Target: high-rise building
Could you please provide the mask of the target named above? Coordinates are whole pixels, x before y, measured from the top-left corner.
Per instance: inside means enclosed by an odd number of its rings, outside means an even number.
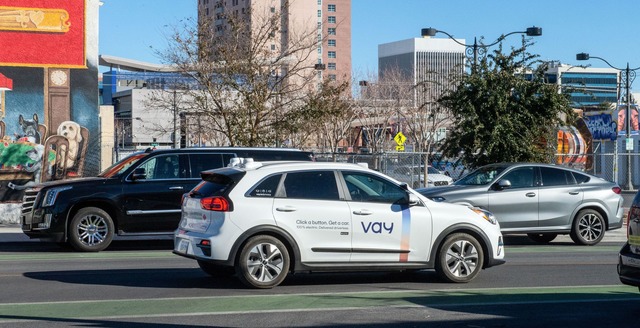
[[[434,103],[444,92],[452,87],[454,82],[453,75],[464,74],[465,50],[463,46],[448,38],[434,38],[426,37],[409,39],[382,44],[378,45],[378,66],[380,78],[384,79],[385,72],[397,70],[413,85],[422,86],[414,88],[414,103],[416,107],[426,103]],[[460,43],[464,45],[465,39],[457,39]]]
[[[604,104],[617,104],[620,95],[619,82],[619,70],[611,68],[600,68],[575,66],[554,62],[550,62],[549,67],[545,73],[547,82],[557,84],[564,92],[569,92],[573,108],[579,108],[587,110],[595,108]]]
[[[295,35],[310,34],[317,38],[317,51],[306,59],[311,67],[321,67],[325,68],[317,74],[326,78],[349,82],[351,78],[351,0],[198,0],[199,19],[209,18],[218,33],[225,33],[226,17],[233,15],[237,17],[244,17],[250,26],[257,20],[255,15],[263,15],[271,13],[281,13],[281,35],[274,35],[272,43],[266,46],[270,47],[272,51],[286,51],[287,47],[292,47],[291,41]],[[320,63],[324,66],[314,66]]]

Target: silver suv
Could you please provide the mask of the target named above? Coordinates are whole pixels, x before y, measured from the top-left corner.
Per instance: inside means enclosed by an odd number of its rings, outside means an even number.
[[[558,234],[569,234],[575,243],[585,245],[595,245],[603,239],[606,230],[621,228],[623,214],[621,190],[617,184],[579,171],[554,165],[530,163],[503,163],[484,166],[454,182],[452,186],[418,189],[421,194],[435,201],[441,201],[479,207],[491,211],[500,223],[503,233],[525,233],[535,241],[543,243],[551,242]]]
[[[182,219],[174,237],[174,253],[196,260],[201,268],[211,276],[234,272],[245,285],[258,288],[271,288],[281,283],[290,271],[401,270],[435,269],[444,280],[451,282],[469,282],[484,268],[503,263],[504,253],[502,236],[499,225],[490,213],[469,207],[430,201],[408,187],[382,174],[355,164],[302,162],[276,163],[261,163],[247,160],[225,168],[207,171],[201,174],[203,181],[184,197],[182,204]]]

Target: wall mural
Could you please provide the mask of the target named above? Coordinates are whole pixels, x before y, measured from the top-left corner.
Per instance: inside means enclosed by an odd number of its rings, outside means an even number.
[[[98,0],[0,0],[0,45],[20,45],[14,47],[0,46],[0,222],[18,223],[22,198],[25,189],[42,182],[97,174],[99,162],[99,143],[96,137],[99,133],[98,66]],[[89,158],[87,154],[97,154]]]

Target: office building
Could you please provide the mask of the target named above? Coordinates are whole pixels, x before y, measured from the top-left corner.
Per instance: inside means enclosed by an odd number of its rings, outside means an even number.
[[[208,17],[213,23],[215,30],[219,33],[225,33],[227,23],[225,17],[245,17],[250,25],[260,21],[261,16],[278,13],[282,13],[280,35],[274,35],[272,43],[267,45],[273,52],[284,51],[290,44],[291,39],[296,35],[307,34],[316,30],[318,32],[310,34],[318,38],[317,48],[315,52],[305,60],[309,60],[309,67],[324,67],[322,71],[317,72],[318,76],[341,81],[351,81],[351,0],[198,0],[199,18]],[[320,63],[324,66],[314,66]]]
[[[612,68],[602,68],[575,66],[564,64],[557,62],[550,62],[549,67],[545,73],[546,78],[548,82],[557,84],[563,92],[569,93],[571,101],[573,107],[586,110],[595,109],[604,104],[617,104],[620,94],[619,83],[620,71]]]
[[[378,66],[380,78],[384,79],[384,73],[393,70],[399,70],[412,85],[419,85],[423,87],[416,87],[413,94],[415,107],[427,103],[432,103],[441,96],[443,92],[451,88],[454,82],[453,76],[464,74],[465,52],[465,47],[450,39],[425,37],[397,41],[378,45]],[[465,39],[457,39],[460,43],[464,44]]]

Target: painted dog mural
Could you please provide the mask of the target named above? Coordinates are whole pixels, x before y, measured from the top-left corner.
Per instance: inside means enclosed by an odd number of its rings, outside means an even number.
[[[25,190],[41,182],[97,174],[99,170],[99,138],[90,138],[99,134],[98,49],[98,16],[99,0],[0,0],[0,14],[7,19],[0,21],[0,45],[21,45],[17,47],[0,47],[0,223],[19,223],[21,202]],[[96,157],[87,161],[87,154]],[[21,24],[12,24],[13,18]]]

